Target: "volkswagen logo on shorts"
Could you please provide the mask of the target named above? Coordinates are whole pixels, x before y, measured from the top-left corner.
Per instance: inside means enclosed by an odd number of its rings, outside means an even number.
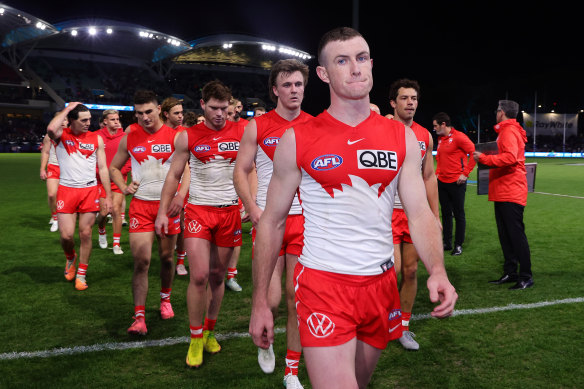
[[[135,153],[141,153],[146,151],[146,148],[143,146],[137,146],[132,149],[132,151]]]
[[[312,335],[318,338],[324,338],[332,334],[334,330],[335,326],[334,322],[327,316],[321,313],[315,313],[317,312],[311,314],[307,320],[307,325]]]
[[[202,227],[201,224],[194,220],[193,220],[189,222],[188,227],[188,231],[191,233],[196,233],[200,232]]]
[[[338,167],[343,163],[343,159],[339,155],[331,154],[326,154],[328,155],[323,155],[316,158],[311,162],[311,166],[314,170],[323,171],[330,170]]]
[[[64,201],[63,200],[59,200],[56,205],[57,205],[57,209],[59,210],[63,209],[64,205]]]
[[[139,222],[137,218],[131,218],[130,221],[130,228],[133,229],[137,229],[139,226]]]

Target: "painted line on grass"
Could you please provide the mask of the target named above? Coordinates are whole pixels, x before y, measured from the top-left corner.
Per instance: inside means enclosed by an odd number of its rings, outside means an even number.
[[[190,337],[176,337],[157,340],[99,344],[88,346],[78,346],[67,348],[58,348],[49,350],[30,352],[20,352],[4,353],[0,354],[0,360],[9,360],[33,358],[46,358],[104,351],[136,349],[140,348],[169,346],[179,344],[185,344],[190,341]],[[474,315],[524,309],[533,309],[548,306],[564,304],[583,303],[584,297],[567,299],[526,304],[510,304],[506,306],[475,309],[455,310],[452,316]],[[217,340],[224,340],[250,337],[249,333],[232,332],[230,333],[216,333]],[[412,317],[413,320],[423,320],[432,318],[430,314],[419,314]],[[276,328],[275,333],[284,333],[286,328]]]
[[[567,195],[554,193],[540,192],[533,191],[535,192],[531,192],[535,194],[548,195],[552,196],[565,197],[579,199],[584,199],[584,197],[582,196]],[[477,186],[476,183],[476,181],[467,181],[469,187],[470,186]]]

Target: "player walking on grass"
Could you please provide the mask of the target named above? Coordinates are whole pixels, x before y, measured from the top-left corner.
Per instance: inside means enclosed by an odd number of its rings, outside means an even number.
[[[310,69],[302,62],[292,59],[278,61],[273,67],[269,76],[270,96],[277,105],[275,109],[259,117],[252,119],[245,129],[234,172],[234,181],[237,192],[249,214],[254,227],[252,238],[255,242],[259,220],[265,206],[268,187],[273,171],[273,157],[280,138],[287,129],[297,124],[308,120],[313,117],[301,110],[305,87]],[[296,195],[286,220],[285,237],[273,273],[270,278],[268,292],[268,301],[273,317],[276,317],[282,294],[282,273],[286,271],[286,286],[287,320],[286,329],[287,343],[286,366],[283,379],[287,388],[303,388],[297,378],[301,349],[294,299],[293,276],[298,257],[302,251],[304,222],[301,206]],[[275,357],[272,343],[268,349],[258,348],[258,362],[265,373],[273,372],[275,365]],[[252,194],[252,189],[249,177],[253,172],[257,167],[257,199]]]
[[[445,273],[439,225],[429,208],[420,171],[420,148],[412,131],[399,122],[386,119],[370,110],[369,94],[372,87],[372,63],[367,42],[357,31],[349,28],[338,28],[325,34],[319,44],[317,75],[330,86],[331,103],[328,109],[317,117],[305,123],[296,125],[282,136],[274,156],[274,169],[268,192],[266,207],[258,224],[253,271],[254,288],[250,331],[255,345],[267,349],[274,339],[273,319],[268,300],[268,289],[280,248],[289,210],[297,189],[305,218],[304,245],[294,276],[299,331],[307,368],[313,388],[363,388],[367,386],[379,357],[387,342],[401,336],[401,316],[393,260],[391,216],[397,186],[410,222],[412,237],[430,275],[427,283],[431,300],[440,303],[433,311],[432,316],[443,317],[452,313],[457,296]]]
[[[238,198],[233,185],[233,168],[243,130],[243,125],[226,120],[226,113],[231,97],[231,91],[219,81],[211,81],[204,86],[200,103],[205,115],[205,122],[189,128],[178,135],[175,155],[163,188],[160,208],[156,222],[156,232],[164,236],[172,226],[166,214],[187,162],[190,161],[190,187],[182,183],[189,191],[189,198],[185,213],[185,244],[189,264],[190,274],[187,296],[191,341],[185,363],[191,367],[199,367],[203,361],[203,350],[213,354],[222,350],[214,335],[214,331],[225,289],[224,279],[228,263],[234,247],[242,245],[241,220],[238,204]]]
[[[168,211],[171,219],[167,233],[163,235],[155,234],[154,224],[159,208],[162,187],[174,155],[177,132],[171,128],[163,124],[160,118],[160,108],[155,94],[150,91],[137,91],[134,97],[134,106],[138,124],[122,138],[117,152],[111,164],[110,169],[113,181],[125,195],[132,194],[129,213],[130,218],[129,235],[130,248],[134,259],[134,269],[132,285],[134,304],[134,322],[127,330],[129,334],[145,335],[147,331],[145,320],[145,307],[148,288],[148,272],[151,261],[153,241],[156,237],[161,265],[160,314],[162,319],[169,319],[175,316],[170,301],[174,271],[173,253],[176,241],[176,236],[180,231],[180,219],[179,214],[185,194],[186,188],[180,190]],[[120,170],[131,157],[132,173],[132,182],[127,186]]]
[[[106,210],[111,211],[112,205],[110,181],[106,163],[103,140],[97,133],[88,132],[90,124],[91,116],[88,108],[77,102],[70,104],[52,119],[47,128],[48,135],[54,143],[60,168],[60,180],[57,195],[57,207],[59,228],[61,239],[61,244],[67,260],[65,270],[65,278],[69,281],[75,280],[75,288],[81,291],[88,288],[86,276],[92,245],[92,229],[99,206],[97,182],[95,172],[99,167],[99,175],[104,185],[106,195],[105,206]],[[76,270],[76,256],[74,236],[78,216],[80,246],[79,251],[79,266]],[[69,123],[69,128],[63,128],[62,123],[66,118]]]

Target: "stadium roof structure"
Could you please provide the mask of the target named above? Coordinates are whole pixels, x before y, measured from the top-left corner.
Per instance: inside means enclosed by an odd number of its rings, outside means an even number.
[[[184,53],[179,55],[172,60],[176,63],[189,64],[230,65],[259,68],[269,70],[277,60],[287,58],[294,58],[303,61],[311,60],[312,56],[309,53],[269,40],[248,35],[234,34],[220,34],[200,38],[190,42],[192,49]]]
[[[19,45],[36,41],[42,38],[53,35],[58,33],[57,28],[49,23],[41,19],[7,5],[0,3],[0,46],[2,50]]]

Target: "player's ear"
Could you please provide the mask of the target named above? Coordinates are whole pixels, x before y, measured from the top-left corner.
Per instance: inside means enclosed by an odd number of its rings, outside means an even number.
[[[279,97],[276,86],[272,86],[272,90],[274,95],[277,97]]]
[[[329,77],[325,67],[323,66],[317,66],[316,71],[316,72],[318,76],[322,81],[326,83],[330,83]]]

